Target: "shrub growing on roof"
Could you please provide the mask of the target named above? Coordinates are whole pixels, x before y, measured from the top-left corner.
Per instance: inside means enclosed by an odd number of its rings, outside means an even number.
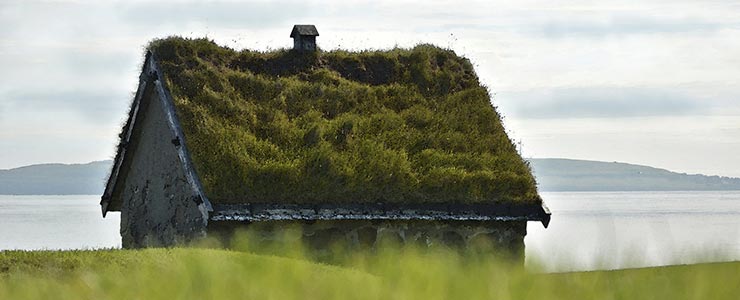
[[[340,51],[297,52],[286,50],[268,52],[236,51],[217,45],[210,40],[173,37],[152,42],[149,47],[160,65],[166,84],[171,92],[195,168],[211,201],[218,203],[358,203],[369,202],[440,203],[540,203],[534,178],[505,132],[500,117],[490,102],[488,91],[479,82],[470,62],[451,51],[428,45],[420,45],[410,49],[354,52]]]

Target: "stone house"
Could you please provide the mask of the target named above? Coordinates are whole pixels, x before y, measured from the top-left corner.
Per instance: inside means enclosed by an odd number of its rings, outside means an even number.
[[[148,49],[127,121],[123,127],[113,167],[100,203],[104,218],[110,211],[121,212],[121,234],[124,248],[172,245],[189,242],[216,230],[254,224],[267,224],[278,231],[284,223],[301,226],[306,239],[323,248],[329,239],[371,247],[383,237],[408,243],[465,245],[479,239],[491,240],[495,246],[522,255],[527,221],[539,221],[547,228],[551,215],[538,195],[532,174],[506,135],[486,91],[479,85],[469,62],[449,51],[425,45],[405,51],[351,54],[351,64],[345,64],[345,52],[307,53],[284,51],[266,55],[248,51],[236,52],[209,41],[172,38],[155,41]],[[291,36],[318,36],[315,27],[307,31],[296,25]],[[440,88],[435,78],[458,77]],[[398,105],[408,99],[435,107],[428,109],[419,104]],[[430,74],[429,80],[417,81],[419,69]],[[482,122],[471,129],[470,120]],[[415,56],[431,57],[422,61]],[[415,58],[421,65],[411,65]],[[465,118],[456,117],[463,111]]]

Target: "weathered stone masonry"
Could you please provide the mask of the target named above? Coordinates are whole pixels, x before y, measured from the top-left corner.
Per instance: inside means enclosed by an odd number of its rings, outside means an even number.
[[[174,137],[165,117],[164,105],[156,91],[150,83],[142,99],[138,118],[133,135],[139,137],[132,140],[128,148],[131,152],[122,187],[126,187],[116,197],[121,197],[122,201],[120,231],[124,248],[135,248],[149,246],[169,246],[185,242],[205,235],[206,218],[199,209],[190,186],[178,157],[176,146],[173,142]]]
[[[335,243],[357,249],[374,249],[386,242],[401,244],[412,244],[420,247],[443,246],[461,249],[480,246],[484,249],[494,249],[523,262],[524,254],[524,237],[526,233],[526,221],[451,221],[409,220],[331,220],[327,221],[262,221],[253,223],[236,221],[210,221],[209,226],[209,233],[220,234],[226,244],[236,229],[241,228],[249,230],[261,240],[273,241],[282,237],[282,231],[289,227],[301,231],[303,240],[310,249],[326,249]]]

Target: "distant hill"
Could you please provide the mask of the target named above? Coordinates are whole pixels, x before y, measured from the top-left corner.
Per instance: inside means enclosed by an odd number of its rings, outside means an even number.
[[[112,162],[108,161],[101,161],[84,164],[45,164],[33,165],[5,170],[0,170],[0,194],[9,195],[62,195],[85,194],[102,194],[107,176]]]
[[[529,160],[537,180],[540,191],[663,191],[686,190],[740,190],[740,178],[684,174],[651,167],[624,163],[565,159],[540,158]],[[0,194],[31,195],[102,194],[109,170],[112,162],[108,160],[82,164],[48,164],[34,165],[7,170],[0,170]]]
[[[539,185],[539,191],[665,191],[688,190],[740,190],[740,178],[735,178],[694,174],[677,173],[666,170],[646,166],[614,162],[605,162],[581,160],[544,158],[542,159],[529,159],[531,165]]]

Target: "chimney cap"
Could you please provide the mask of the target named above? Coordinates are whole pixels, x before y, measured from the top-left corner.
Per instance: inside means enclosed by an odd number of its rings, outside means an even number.
[[[315,26],[313,25],[294,25],[290,35],[291,38],[294,38],[299,35],[302,36],[319,36],[319,34]]]

